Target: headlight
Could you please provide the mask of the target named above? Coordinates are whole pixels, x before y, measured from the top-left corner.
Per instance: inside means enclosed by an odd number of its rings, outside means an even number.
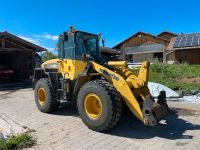
[[[53,64],[47,64],[46,67],[48,69],[56,68],[57,70],[59,67],[60,66],[56,63],[51,63]]]

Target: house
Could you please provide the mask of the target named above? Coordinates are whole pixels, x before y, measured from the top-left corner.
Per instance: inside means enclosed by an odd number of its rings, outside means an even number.
[[[200,33],[193,33],[189,34],[182,34],[172,38],[169,45],[168,46],[166,50],[166,61],[170,63],[183,63],[196,64],[200,64]]]
[[[122,58],[123,59],[125,59],[129,61],[140,62],[146,60],[150,61],[151,62],[156,58],[162,62],[165,57],[165,52],[166,48],[169,44],[170,43],[170,39],[175,36],[175,34],[166,31],[162,32],[157,36],[147,33],[142,32],[138,32],[129,37],[121,42],[112,48],[119,50]]]
[[[22,39],[10,33],[6,32],[0,32],[0,81],[7,79],[22,80],[26,80],[31,78],[29,77],[33,75],[33,73],[34,67],[37,65],[39,57],[36,53],[37,52],[46,51],[46,49],[41,47],[37,45]]]
[[[164,39],[165,39],[169,41],[174,37],[178,35],[176,34],[168,31],[164,31],[160,33],[156,36],[161,38]]]

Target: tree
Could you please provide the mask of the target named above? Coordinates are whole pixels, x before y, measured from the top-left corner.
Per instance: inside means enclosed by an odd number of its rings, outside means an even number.
[[[42,58],[43,63],[44,62],[48,60],[55,59],[58,57],[51,52],[47,51],[43,53]]]

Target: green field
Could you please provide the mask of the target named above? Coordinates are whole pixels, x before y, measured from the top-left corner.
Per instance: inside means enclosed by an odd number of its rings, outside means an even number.
[[[155,63],[150,65],[150,68],[149,81],[154,82],[160,83],[172,89],[177,91],[181,91],[188,92],[194,90],[199,90],[200,88],[200,65],[179,64],[170,64],[155,62]]]

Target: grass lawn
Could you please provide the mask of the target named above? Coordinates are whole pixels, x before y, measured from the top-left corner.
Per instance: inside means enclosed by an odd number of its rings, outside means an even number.
[[[155,62],[155,63],[150,65],[149,81],[154,82],[160,83],[174,90],[179,91],[189,92],[193,90],[199,90],[200,88],[200,65],[179,64],[170,64]]]

